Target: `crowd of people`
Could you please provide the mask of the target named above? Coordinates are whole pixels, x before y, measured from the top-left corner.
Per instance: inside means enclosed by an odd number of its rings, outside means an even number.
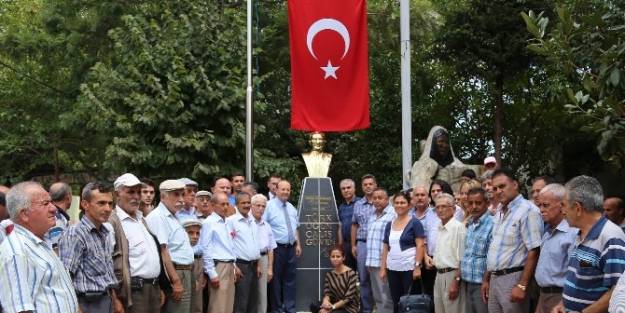
[[[67,212],[72,202],[72,190],[67,183],[56,182],[47,189],[32,180],[9,187],[0,186],[0,302],[3,312],[115,312],[236,313],[296,312],[297,262],[302,253],[298,230],[298,211],[290,201],[291,183],[275,174],[267,180],[268,196],[258,193],[258,185],[239,174],[215,179],[211,187],[201,191],[197,182],[187,178],[163,180],[157,187],[155,183],[126,172],[112,183],[89,182],[80,189],[80,219],[74,222]],[[527,200],[513,172],[505,168],[492,168],[479,177],[467,170],[456,193],[445,180],[433,180],[429,186],[417,186],[390,195],[370,174],[360,178],[363,197],[357,197],[354,179],[342,179],[338,185],[343,199],[338,208],[339,225],[336,244],[328,250],[333,269],[326,274],[322,300],[309,305],[312,312],[382,313],[399,312],[400,297],[409,294],[430,294],[435,312],[620,312],[625,309],[625,209],[622,199],[604,196],[600,183],[590,176],[577,176],[563,185],[546,176],[534,178]]]

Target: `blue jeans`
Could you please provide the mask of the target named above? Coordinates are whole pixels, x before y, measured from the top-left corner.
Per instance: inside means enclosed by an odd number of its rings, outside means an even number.
[[[368,270],[365,265],[367,250],[365,242],[357,241],[357,265],[360,283],[361,303],[361,313],[371,313],[373,300],[371,288],[371,283]]]

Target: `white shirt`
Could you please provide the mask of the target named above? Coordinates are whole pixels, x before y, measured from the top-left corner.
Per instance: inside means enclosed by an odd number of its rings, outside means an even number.
[[[402,251],[400,245],[400,237],[404,230],[394,230],[391,228],[389,235],[389,251],[387,255],[387,261],[386,265],[387,269],[395,271],[410,271],[414,270],[416,251],[416,247],[409,248]]]
[[[447,268],[459,268],[460,261],[464,253],[466,232],[466,227],[459,221],[452,217],[445,225],[439,225],[437,237],[437,249],[433,259],[434,264],[438,269]]]
[[[142,221],[142,212],[137,210],[136,214],[137,220],[131,217],[117,205],[116,211],[128,242],[130,273],[132,277],[139,277],[149,279],[158,277],[160,273],[160,267],[158,251],[152,235],[148,231]]]
[[[227,218],[227,220],[232,224],[234,250],[237,259],[241,260],[250,261],[258,260],[260,257],[260,251],[258,241],[258,230],[256,224],[251,216],[245,217],[239,213],[237,213]]]
[[[263,220],[259,220],[261,221],[256,220],[255,222],[257,226],[258,230],[258,241],[260,252],[263,253],[267,252],[276,248],[277,244],[273,236],[273,233],[270,225]]]

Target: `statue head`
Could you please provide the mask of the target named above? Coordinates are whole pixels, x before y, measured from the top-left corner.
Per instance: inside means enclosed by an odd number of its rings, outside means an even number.
[[[445,167],[453,162],[453,157],[451,151],[448,132],[445,129],[441,128],[436,130],[432,138],[432,144],[430,154],[430,158],[431,158],[438,162],[441,166]]]
[[[325,142],[324,134],[319,132],[315,132],[310,135],[310,142],[312,149],[312,151],[322,152]]]

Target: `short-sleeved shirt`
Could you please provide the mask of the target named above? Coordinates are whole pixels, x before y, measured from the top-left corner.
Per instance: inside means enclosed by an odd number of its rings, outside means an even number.
[[[296,232],[299,225],[297,209],[289,202],[283,202],[277,197],[270,200],[267,204],[267,206],[262,218],[267,223],[271,226],[276,242],[282,244],[292,244],[295,239]],[[285,208],[289,218],[292,233],[294,237],[289,239],[289,231],[287,227],[287,223],[284,212]]]
[[[549,229],[545,232],[542,239],[541,250],[535,272],[535,277],[537,284],[541,287],[563,287],[564,281],[568,266],[568,261],[578,235],[579,229],[571,227],[564,218],[553,230]]]
[[[439,229],[437,237],[437,251],[433,258],[434,265],[439,269],[446,268],[459,268],[461,259],[464,253],[466,231],[466,227],[462,223],[453,217],[445,224],[439,225]]]
[[[583,240],[578,237],[570,257],[563,292],[563,303],[567,311],[581,311],[596,301],[606,292],[615,285],[625,270],[625,235],[620,227],[611,222],[605,217],[601,217],[590,230]]]
[[[109,229],[103,226],[98,230],[88,216],[84,215],[78,223],[69,227],[61,236],[59,240],[59,257],[72,276],[76,292],[102,292],[106,291],[110,288],[116,288],[118,282],[114,274],[112,256],[113,247],[109,239]]]
[[[461,262],[461,274],[462,280],[472,283],[481,283],[486,271],[486,265],[487,255],[492,236],[493,223],[492,218],[488,211],[483,214],[477,219],[471,219],[467,228],[467,234],[465,240],[465,250]]]
[[[441,223],[440,219],[434,211],[433,207],[429,206],[426,210],[423,215],[419,216],[416,210],[413,211],[414,215],[421,223],[424,229],[426,236],[425,243],[427,248],[426,251],[429,256],[433,256],[435,254],[436,246],[436,240],[438,231],[438,227]]]
[[[508,209],[504,214],[503,210],[498,211],[493,217],[494,224],[493,228],[492,239],[489,249],[487,260],[487,267],[489,271],[492,271],[524,266],[526,261],[529,250],[540,247],[544,224],[539,214],[534,205],[519,195],[508,204]]]
[[[393,207],[389,205],[385,208],[380,216],[379,216],[374,212],[367,223],[368,225],[368,230],[366,240],[367,253],[366,258],[365,265],[371,267],[380,267],[381,263],[381,253],[386,225],[396,217]]]
[[[232,233],[234,250],[237,260],[252,261],[260,259],[260,251],[258,241],[258,229],[253,217],[249,216],[245,217],[239,213],[237,213],[227,218],[228,222],[232,224]]]
[[[124,210],[117,206],[116,213],[120,220],[123,230],[128,242],[128,254],[130,275],[133,277],[138,277],[146,279],[152,279],[158,277],[160,273],[159,251],[152,236],[146,227],[143,222],[144,219],[140,210],[135,211],[135,218],[128,215]]]
[[[356,239],[361,241],[366,240],[367,236],[368,228],[368,223],[372,215],[374,215],[375,209],[372,202],[369,202],[367,198],[363,197],[358,201],[354,204],[354,209],[352,217],[352,224],[358,225],[358,231],[357,229]]]
[[[349,243],[350,241],[352,220],[354,209],[355,203],[361,199],[358,197],[354,197],[351,202],[344,202],[339,205],[338,210],[339,219],[341,224],[341,233],[344,241]]]
[[[73,284],[69,274],[60,260],[48,244],[28,230],[16,224],[14,230],[0,245],[0,293],[0,300],[4,311],[11,312],[32,311],[49,313],[74,313],[78,311],[78,304]]]
[[[265,253],[276,248],[277,244],[275,240],[273,235],[273,231],[271,230],[271,226],[262,219],[260,221],[256,220],[255,223],[257,224],[258,232],[258,237],[259,249],[261,253]]]
[[[166,245],[172,261],[173,263],[183,265],[191,265],[194,260],[194,253],[188,235],[175,216],[167,209],[165,205],[161,202],[155,209],[150,212],[146,218],[146,223],[161,245]]]

